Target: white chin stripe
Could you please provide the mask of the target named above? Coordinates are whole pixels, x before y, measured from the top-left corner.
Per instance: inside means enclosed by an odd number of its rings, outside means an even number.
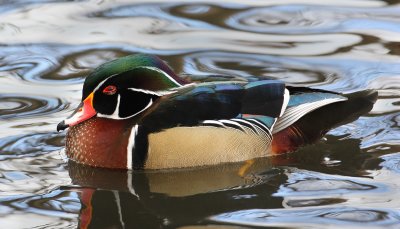
[[[96,115],[99,117],[107,118],[111,119],[120,120],[127,119],[135,116],[141,113],[147,109],[153,104],[153,100],[151,98],[150,100],[148,104],[147,104],[145,108],[144,108],[138,112],[132,115],[125,117],[120,117],[119,114],[120,96],[119,94],[118,98],[118,102],[115,110],[113,114],[109,115],[107,115],[99,113]]]
[[[116,108],[115,109],[113,113],[114,114],[108,115],[107,115],[99,113],[96,115],[99,117],[107,118],[112,119],[123,119],[125,118],[121,118],[119,117],[119,113],[120,101],[121,97],[122,96],[118,95]]]

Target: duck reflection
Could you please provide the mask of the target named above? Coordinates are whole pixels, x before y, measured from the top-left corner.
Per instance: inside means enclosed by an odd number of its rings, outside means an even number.
[[[73,184],[78,185],[78,191],[82,206],[80,213],[79,228],[174,228],[187,225],[206,225],[215,223],[207,219],[211,216],[234,211],[250,209],[271,209],[283,207],[284,197],[274,196],[280,186],[287,182],[288,166],[295,166],[299,168],[321,172],[335,174],[357,173],[361,176],[365,175],[367,169],[379,168],[380,159],[371,154],[359,149],[359,140],[348,139],[338,142],[338,137],[329,136],[327,141],[303,149],[295,153],[281,156],[265,158],[241,163],[191,169],[150,171],[129,171],[100,169],[69,162],[69,171]],[[327,156],[333,161],[337,161],[337,165],[326,163]]]
[[[361,140],[348,138],[345,136],[329,136],[323,141],[321,141],[317,144],[307,146],[302,148],[295,153],[291,154],[287,154],[287,166],[294,166],[301,169],[320,172],[323,173],[356,177],[354,176],[365,177],[369,177],[370,170],[381,169],[380,165],[383,161],[383,159],[379,157],[383,154],[367,148],[363,149],[360,148]]]
[[[74,184],[81,186],[80,190],[80,198],[82,205],[80,213],[80,228],[150,228],[169,227],[174,228],[178,226],[196,223],[204,224],[208,216],[225,212],[253,208],[277,208],[282,206],[282,198],[271,196],[287,178],[282,169],[273,168],[273,164],[271,158],[264,158],[253,162],[251,165],[240,163],[194,169],[167,171],[124,171],[93,168],[70,162],[69,167],[70,176]]]

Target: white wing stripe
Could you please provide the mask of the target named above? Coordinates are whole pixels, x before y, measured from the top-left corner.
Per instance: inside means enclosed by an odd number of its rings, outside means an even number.
[[[289,90],[285,88],[284,97],[283,103],[281,109],[281,111],[279,117],[281,117],[284,113],[286,109],[290,99],[290,95]]]
[[[220,122],[233,125],[239,128],[243,131],[246,132],[242,125],[239,124],[239,123],[229,120],[219,120]]]
[[[254,124],[250,122],[243,119],[231,119],[233,120],[240,123],[241,122],[246,124],[249,126],[245,126],[252,131],[250,132],[253,132],[253,134],[259,134],[258,129]]]
[[[345,98],[332,98],[324,100],[308,103],[302,104],[298,106],[287,108],[282,117],[278,118],[278,119],[272,132],[273,134],[278,132],[286,128],[291,125],[305,115],[319,108],[333,103],[348,100]]]
[[[214,120],[206,120],[202,122],[205,124],[212,124],[217,125],[222,127],[226,127],[225,126],[222,122]]]
[[[265,133],[272,141],[272,134],[269,128],[265,125],[259,121],[255,119],[246,119],[248,120],[256,123],[258,128],[264,132],[265,132]]]
[[[263,136],[268,139],[269,142],[273,141],[272,140],[272,136],[271,132],[268,128],[268,127],[263,124],[259,121],[254,119],[231,119],[229,120],[207,120],[203,121],[203,124],[207,125],[207,124],[212,126],[216,125],[221,127],[224,128],[231,128],[240,130],[246,133],[246,134],[259,135]]]

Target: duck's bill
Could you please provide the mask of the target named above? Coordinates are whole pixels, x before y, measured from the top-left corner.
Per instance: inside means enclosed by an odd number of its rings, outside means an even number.
[[[80,123],[96,115],[96,112],[93,107],[93,93],[91,93],[84,101],[80,103],[77,109],[66,119],[60,122],[57,126],[57,130],[58,132],[64,130],[69,127],[71,127]]]

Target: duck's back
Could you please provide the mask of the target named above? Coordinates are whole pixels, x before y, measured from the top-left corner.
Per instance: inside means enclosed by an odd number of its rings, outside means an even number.
[[[314,142],[324,135],[328,130],[344,122],[352,121],[371,109],[376,99],[376,93],[369,91],[345,95],[317,89],[286,87],[281,81],[262,81],[253,83],[217,83],[201,85],[186,89],[166,98],[138,124],[137,142],[141,144],[133,149],[133,166],[152,169],[165,168],[198,166],[241,161],[273,154],[294,151],[300,146]]]

